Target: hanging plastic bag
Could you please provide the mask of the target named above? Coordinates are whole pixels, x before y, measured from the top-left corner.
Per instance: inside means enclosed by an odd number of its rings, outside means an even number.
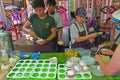
[[[62,18],[62,23],[64,27],[68,26],[68,20],[66,12],[67,11],[64,7],[60,6],[59,8],[59,12]]]

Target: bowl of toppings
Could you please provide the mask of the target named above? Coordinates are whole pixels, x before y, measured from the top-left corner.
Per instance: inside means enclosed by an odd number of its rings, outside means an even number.
[[[73,62],[71,61],[66,61],[65,65],[67,68],[71,68],[73,66]]]
[[[74,70],[70,69],[69,68],[66,72],[66,76],[69,78],[73,78],[75,75],[75,74]]]
[[[65,55],[68,57],[72,57],[80,55],[79,54],[78,50],[72,49],[67,48],[66,50],[65,48]]]

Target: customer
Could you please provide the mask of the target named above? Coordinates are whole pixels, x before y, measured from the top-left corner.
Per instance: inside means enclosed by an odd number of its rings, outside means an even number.
[[[108,63],[103,63],[105,62],[101,59],[100,55],[95,55],[95,59],[99,64],[101,68],[105,74],[106,75],[110,76],[113,75],[120,75],[119,73],[120,71],[120,62],[119,64],[120,58],[120,45],[118,45],[118,46],[115,50],[114,52],[110,50],[106,49],[107,50],[101,50],[102,54],[112,55],[112,58],[110,59]]]
[[[14,25],[18,25],[21,24],[20,15],[20,13],[16,10],[18,9],[12,9],[11,18],[14,24]]]
[[[55,10],[56,8],[56,1],[54,0],[47,0],[47,7],[48,9],[47,14],[55,19],[55,21],[57,29],[57,35],[55,39],[54,46],[55,44],[56,51],[64,51],[63,45],[63,41],[62,37],[63,29],[62,20],[60,14]],[[61,42],[62,44],[57,43],[57,42]]]
[[[112,34],[113,34],[114,29],[113,24],[113,20],[112,22],[111,18],[107,18],[105,23],[104,24],[103,30],[105,33],[106,39],[107,41],[111,41],[111,40],[113,36]]]
[[[44,9],[45,11],[45,7],[44,2],[43,0],[33,0],[32,2],[32,6],[35,10],[35,13],[28,18],[30,19],[28,19],[23,27],[23,30],[28,33],[33,37],[34,37],[34,40],[36,39],[43,39],[38,42],[36,42],[34,41],[33,46],[33,51],[36,52],[50,52],[54,51],[53,45],[53,41],[51,41],[55,38],[56,34],[56,31],[55,22],[53,18],[45,14]],[[33,30],[30,30],[29,28],[31,24],[33,28]]]
[[[94,30],[97,32],[99,32],[101,28],[101,18],[102,17],[98,16],[96,18],[95,26]]]
[[[89,35],[88,34],[88,33],[85,23],[84,24],[85,20],[86,12],[84,8],[81,7],[76,10],[76,15],[75,13],[76,20],[70,27],[70,31],[71,43],[70,41],[71,48],[76,48],[81,47],[87,49],[91,47],[90,44],[93,43],[94,43],[95,39],[96,36],[98,36],[94,33],[93,33]]]

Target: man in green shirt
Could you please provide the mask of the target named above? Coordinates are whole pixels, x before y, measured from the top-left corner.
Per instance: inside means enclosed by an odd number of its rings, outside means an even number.
[[[62,20],[60,14],[57,11],[55,11],[55,8],[56,8],[56,1],[55,0],[47,0],[47,7],[48,7],[48,11],[47,11],[47,14],[55,19],[56,27],[57,27],[57,36],[56,39],[54,43],[55,43],[55,47],[57,51],[65,51],[63,50],[63,40],[62,41],[63,25],[62,25]],[[58,43],[57,42],[58,42]],[[60,43],[59,43],[60,42]],[[58,45],[57,45],[58,44]]]
[[[44,9],[45,11],[45,7],[44,2],[43,0],[33,0],[32,3],[32,7],[34,8],[35,12],[35,13],[31,15],[24,25],[23,28],[24,31],[30,34],[30,36],[32,36],[34,38],[33,49],[34,52],[50,52],[54,51],[53,42],[52,40],[55,38],[56,34],[56,29],[55,20],[51,17],[45,14]],[[29,28],[31,24],[33,28],[33,30],[30,30]]]

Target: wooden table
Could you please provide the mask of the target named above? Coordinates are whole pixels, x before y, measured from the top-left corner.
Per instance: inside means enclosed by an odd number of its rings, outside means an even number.
[[[21,52],[32,52],[33,50],[33,45],[32,47],[33,43],[32,41],[29,41],[23,37],[19,39],[15,41],[14,40],[14,44],[13,42],[15,50],[19,50]]]

